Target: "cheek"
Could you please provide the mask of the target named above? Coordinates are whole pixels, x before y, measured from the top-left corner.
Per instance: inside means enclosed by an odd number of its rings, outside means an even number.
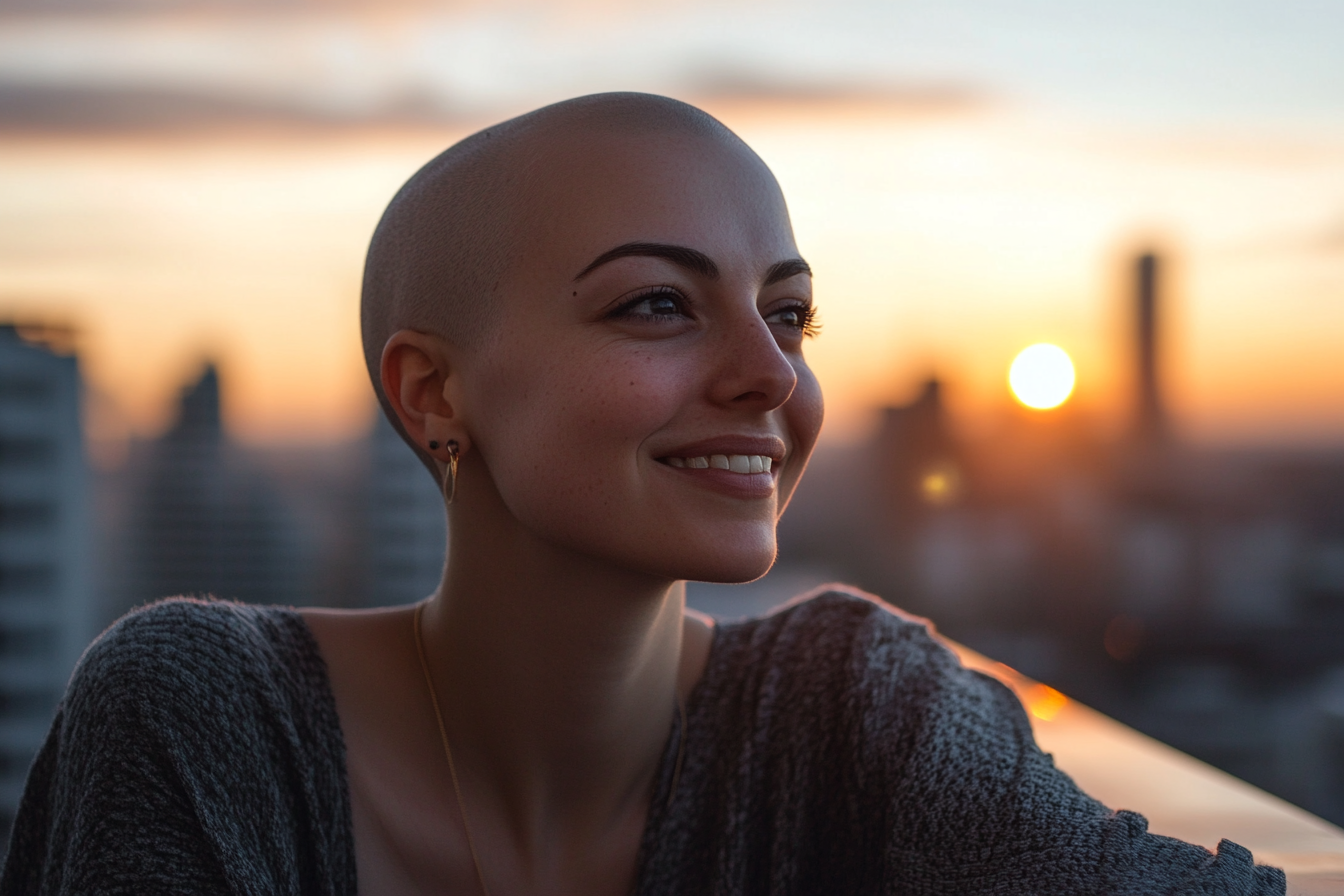
[[[515,406],[513,426],[544,435],[556,444],[599,453],[610,462],[615,454],[633,463],[637,449],[647,437],[673,417],[686,399],[682,371],[649,355],[630,356],[613,353],[607,357],[586,357],[582,363],[548,365],[531,387],[529,398]]]
[[[793,393],[783,408],[785,423],[790,434],[794,453],[787,471],[787,477],[781,483],[780,509],[781,513],[801,477],[818,437],[824,418],[824,401],[820,386],[810,368],[801,363],[796,366],[798,380]]]
[[[499,493],[516,518],[535,528],[569,527],[619,511],[627,492],[639,486],[638,469],[646,439],[674,416],[685,400],[686,371],[652,355],[612,351],[595,355],[591,347],[571,353],[520,352],[510,359],[501,358],[477,401],[487,411],[480,420],[478,441],[489,465]]]

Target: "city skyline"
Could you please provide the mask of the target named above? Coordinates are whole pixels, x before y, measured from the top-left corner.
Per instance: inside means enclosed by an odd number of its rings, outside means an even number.
[[[389,197],[420,164],[471,130],[565,95],[607,89],[658,90],[699,104],[737,130],[774,169],[790,202],[800,249],[814,267],[824,335],[807,349],[830,402],[826,440],[861,439],[875,408],[898,400],[931,372],[946,382],[950,412],[985,429],[1009,402],[1003,376],[1016,351],[1037,341],[1060,343],[1078,363],[1076,407],[1113,431],[1128,413],[1117,343],[1130,255],[1151,247],[1171,260],[1170,404],[1177,432],[1203,443],[1338,444],[1344,440],[1344,367],[1333,362],[1344,323],[1344,121],[1339,114],[1340,64],[1327,45],[1339,13],[1320,5],[1242,0],[1222,6],[1216,22],[1191,7],[1150,2],[1089,4],[1087,16],[1044,0],[991,10],[970,3],[692,4],[680,9],[573,2],[427,5],[191,3],[67,2],[57,12],[17,6],[0,18],[0,297],[5,314],[78,321],[90,385],[106,399],[108,425],[149,439],[167,427],[176,388],[209,355],[230,372],[225,422],[249,444],[290,444],[359,438],[373,412],[356,330],[360,271],[368,237]]]

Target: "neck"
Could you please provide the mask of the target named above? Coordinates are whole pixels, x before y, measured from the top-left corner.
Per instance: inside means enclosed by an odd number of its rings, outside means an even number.
[[[684,584],[613,568],[482,520],[456,519],[451,531],[449,570],[424,613],[424,640],[455,757],[464,771],[466,797],[474,817],[491,815],[510,828],[524,850],[559,829],[578,837],[619,824],[634,813],[643,818],[655,772],[674,717],[678,689],[688,690],[698,671],[683,664]]]

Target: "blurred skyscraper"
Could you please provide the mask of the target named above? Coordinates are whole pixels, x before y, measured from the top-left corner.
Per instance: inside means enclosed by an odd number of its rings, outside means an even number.
[[[371,441],[367,517],[368,604],[383,606],[415,601],[430,595],[439,583],[445,560],[446,522],[441,495],[423,465],[380,412],[376,418],[370,437]]]
[[[81,381],[76,357],[68,351],[69,333],[60,329],[0,327],[0,844],[7,838],[29,764],[44,737],[73,665],[91,635],[92,613],[88,564],[88,480],[80,418]]]
[[[1138,256],[1135,265],[1136,407],[1134,424],[1137,436],[1142,442],[1160,442],[1167,435],[1167,424],[1161,386],[1161,372],[1159,352],[1161,345],[1161,329],[1160,259],[1156,254],[1149,252]]]
[[[171,595],[200,595],[262,603],[293,604],[305,603],[303,567],[297,529],[284,503],[266,475],[226,438],[221,421],[219,375],[213,365],[208,365],[198,381],[183,391],[177,423],[152,448],[132,526],[132,605]]]

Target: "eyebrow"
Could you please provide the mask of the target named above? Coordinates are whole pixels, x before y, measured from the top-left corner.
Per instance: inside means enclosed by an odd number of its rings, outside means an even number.
[[[813,275],[811,269],[807,262],[801,258],[794,258],[775,263],[769,269],[766,274],[763,285],[768,286],[799,274]]]
[[[716,263],[705,254],[692,248],[668,244],[643,242],[631,242],[616,247],[600,255],[574,277],[577,282],[599,267],[619,258],[636,256],[662,258],[709,279],[719,279],[720,271]],[[793,258],[774,263],[767,271],[763,285],[768,286],[799,274],[812,274],[810,266],[801,258]]]
[[[679,266],[710,279],[718,279],[721,273],[715,262],[702,252],[686,247],[659,243],[631,242],[616,247],[600,255],[574,277],[575,282],[580,280],[599,267],[619,258],[637,256],[663,258]]]

